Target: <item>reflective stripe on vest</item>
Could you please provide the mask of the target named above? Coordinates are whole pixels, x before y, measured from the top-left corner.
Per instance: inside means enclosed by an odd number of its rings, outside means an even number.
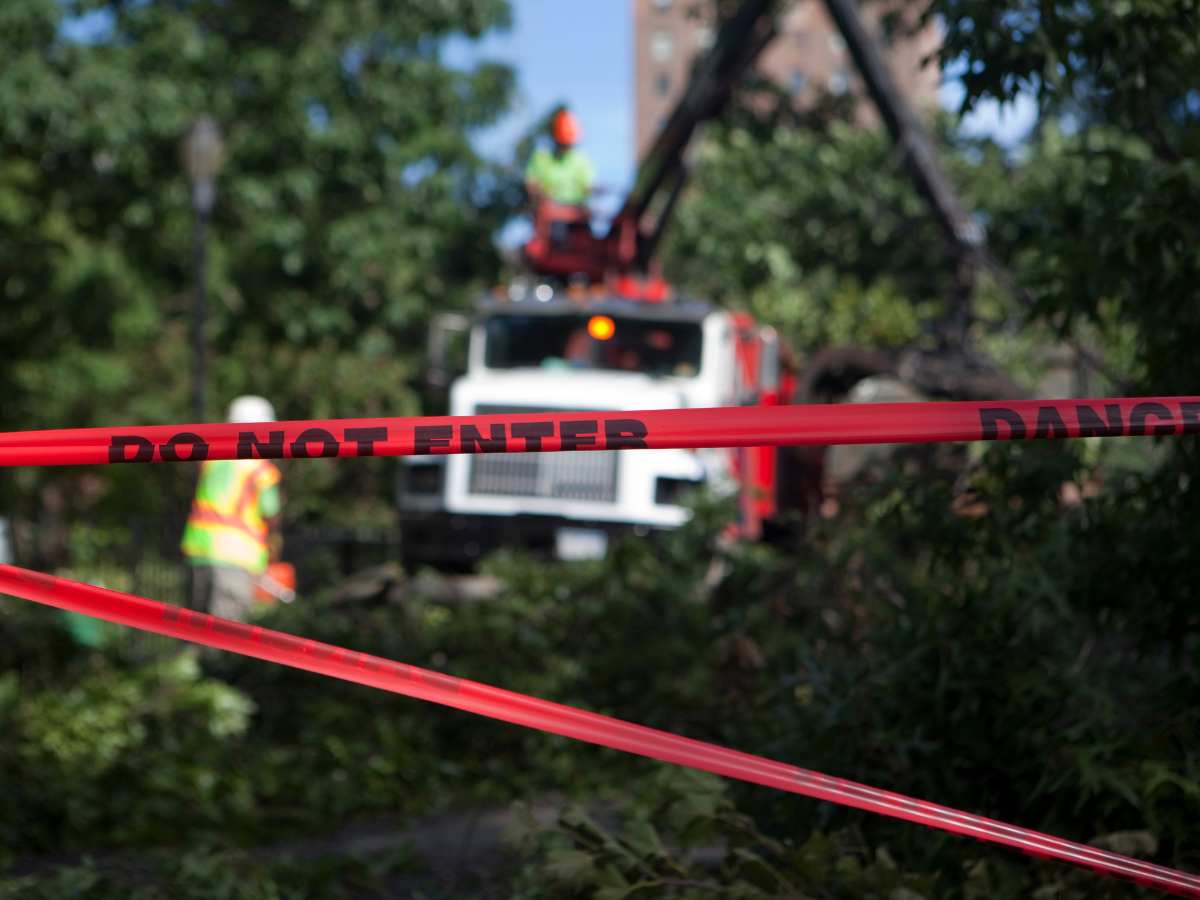
[[[259,478],[267,474],[272,485],[278,482],[278,470],[268,462],[260,460],[205,461],[202,465],[200,482],[182,543],[182,550],[186,555],[244,568],[253,573],[263,572],[268,564],[267,526],[259,507]]]

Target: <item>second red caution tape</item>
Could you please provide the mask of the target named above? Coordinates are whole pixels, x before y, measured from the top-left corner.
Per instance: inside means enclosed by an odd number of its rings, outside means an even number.
[[[0,466],[198,461],[208,459],[352,457],[636,449],[711,448],[1034,439],[1100,436],[1180,435],[1200,432],[1200,396],[1109,399],[821,405],[630,411],[538,412],[495,415],[298,421],[255,424],[202,424],[0,433]]]
[[[597,714],[287,634],[10,566],[0,564],[0,592],[125,625],[449,706],[500,720],[761,785],[861,809],[1015,849],[1032,856],[1062,862],[1183,897],[1200,898],[1200,877],[920,800]]]

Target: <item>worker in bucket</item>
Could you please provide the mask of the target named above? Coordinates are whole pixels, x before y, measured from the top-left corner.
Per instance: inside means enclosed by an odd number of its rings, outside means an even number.
[[[535,150],[526,169],[525,181],[528,192],[535,203],[545,198],[557,203],[570,206],[584,206],[591,192],[594,176],[592,164],[584,153],[577,146],[582,138],[582,127],[577,117],[564,107],[553,115],[550,125],[550,134],[554,144],[552,152],[542,148]]]
[[[199,481],[181,547],[193,574],[192,607],[225,618],[246,622],[252,608],[256,584],[287,602],[294,598],[294,591],[273,583],[266,574],[268,565],[282,548],[277,529],[282,506],[280,469],[265,459],[240,459],[236,460],[205,460],[201,465]],[[229,423],[265,423],[277,420],[272,403],[259,396],[240,396],[229,405],[226,418]]]

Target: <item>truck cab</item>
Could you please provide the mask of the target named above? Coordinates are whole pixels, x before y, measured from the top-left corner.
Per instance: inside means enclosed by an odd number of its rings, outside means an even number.
[[[754,366],[747,366],[747,336],[758,349],[772,341],[737,315],[695,299],[632,300],[601,289],[556,289],[550,282],[528,287],[516,282],[505,294],[482,297],[470,318],[466,372],[449,383],[450,415],[697,408],[758,403],[763,371],[769,380],[773,354],[759,352]],[[741,486],[737,450],[600,450],[562,453],[507,453],[413,457],[404,460],[398,489],[404,562],[467,569],[490,550],[503,545],[522,546],[544,555],[566,559],[603,557],[609,538],[628,530],[641,534],[681,526],[691,514],[679,501],[690,490],[704,484],[730,494]],[[443,346],[445,336],[435,329],[430,345]]]

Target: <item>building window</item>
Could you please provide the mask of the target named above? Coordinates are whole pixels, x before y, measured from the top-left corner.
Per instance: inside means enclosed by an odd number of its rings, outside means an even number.
[[[662,11],[669,9],[672,4],[672,0],[652,0],[654,7],[659,10]]]
[[[849,88],[849,79],[846,70],[842,69],[837,71],[830,75],[828,83],[829,92],[835,97],[839,97],[845,95]]]
[[[895,12],[890,12],[881,17],[880,22],[880,30],[884,45],[888,46],[892,45],[900,30],[899,14]]]
[[[805,83],[805,77],[802,71],[796,69],[791,72],[788,81],[788,90],[793,95],[798,94],[803,90]]]
[[[660,74],[656,81],[656,87],[657,93],[660,97],[664,97],[669,93],[670,87],[670,80],[668,76],[664,74]]]
[[[697,49],[704,52],[710,51],[715,42],[715,33],[713,29],[705,26],[701,26],[696,29],[694,36],[694,42]]]
[[[651,57],[655,62],[662,63],[668,62],[672,57],[675,49],[675,39],[673,34],[666,30],[659,30],[652,33],[649,43],[649,52]]]
[[[830,51],[836,55],[840,55],[844,53],[846,49],[846,44],[844,38],[839,34],[830,34],[827,41]]]

